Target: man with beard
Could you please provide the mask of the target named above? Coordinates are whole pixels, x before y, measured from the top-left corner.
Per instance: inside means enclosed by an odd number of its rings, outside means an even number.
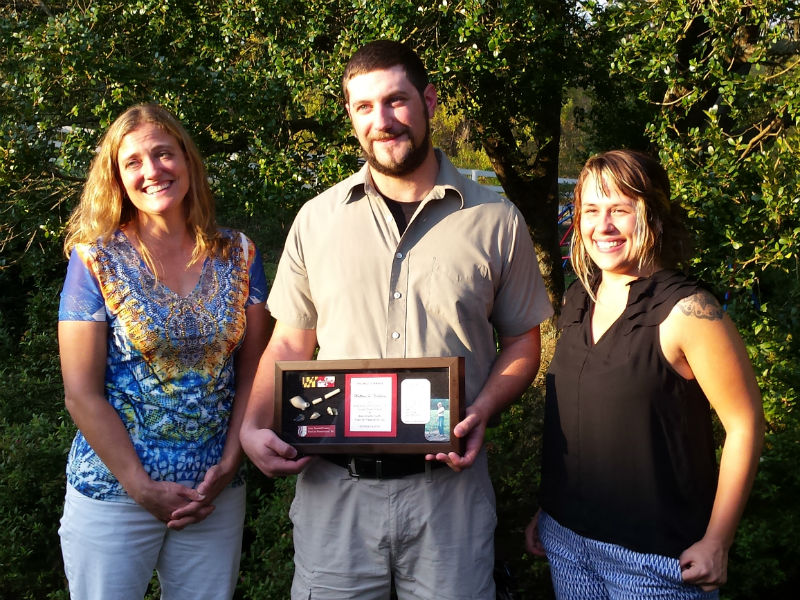
[[[430,144],[430,121],[438,99],[419,57],[404,44],[379,40],[363,47],[349,60],[342,81],[346,109],[367,161],[363,169],[305,204],[291,228],[267,305],[278,322],[261,361],[241,429],[242,447],[259,469],[269,476],[299,473],[291,516],[294,524],[295,570],[291,598],[388,599],[392,578],[399,598],[494,599],[493,542],[496,514],[483,441],[487,422],[526,389],[538,370],[540,351],[539,323],[552,314],[525,221],[513,204],[459,174],[447,158]],[[297,457],[296,450],[271,431],[275,360],[310,360],[318,344],[318,359],[465,356],[466,416],[453,430],[465,443],[463,456],[454,452],[423,456]]]

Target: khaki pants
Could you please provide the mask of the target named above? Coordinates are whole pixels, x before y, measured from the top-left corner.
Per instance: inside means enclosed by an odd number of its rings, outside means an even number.
[[[493,537],[496,524],[494,493],[488,475],[486,456],[483,451],[471,468],[458,474],[446,467],[432,470],[429,477],[422,473],[401,478],[380,480],[351,478],[345,469],[322,459],[315,461],[298,477],[296,494],[290,513],[294,526],[295,564],[292,599],[331,599],[388,600],[392,574],[399,600],[427,600],[494,599],[493,563],[494,559]]]

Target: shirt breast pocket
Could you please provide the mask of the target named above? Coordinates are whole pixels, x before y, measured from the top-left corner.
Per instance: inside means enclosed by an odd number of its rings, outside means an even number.
[[[472,263],[456,264],[434,257],[431,261],[423,296],[426,310],[430,313],[448,320],[454,319],[461,323],[474,320],[484,321],[488,319],[491,313],[494,297],[494,288],[486,265]]]

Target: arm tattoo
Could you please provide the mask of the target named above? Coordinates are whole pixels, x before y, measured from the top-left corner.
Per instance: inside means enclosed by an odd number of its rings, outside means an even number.
[[[700,292],[683,299],[677,303],[677,307],[687,316],[693,316],[700,319],[717,320],[722,319],[724,313],[721,307],[714,297],[706,292]]]

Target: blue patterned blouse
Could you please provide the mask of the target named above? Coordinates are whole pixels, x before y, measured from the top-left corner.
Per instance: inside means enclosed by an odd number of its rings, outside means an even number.
[[[197,287],[185,299],[156,281],[123,231],[117,231],[108,241],[76,245],[70,258],[59,310],[60,321],[106,321],[109,327],[105,395],[124,423],[146,472],[155,480],[176,482],[193,487],[201,482],[206,471],[221,459],[234,395],[234,354],[245,336],[245,307],[266,300],[267,285],[258,249],[245,235],[229,230],[221,232],[232,239],[231,259],[206,258]],[[71,447],[67,468],[68,483],[86,496],[102,500],[130,501],[123,488],[78,430]]]

